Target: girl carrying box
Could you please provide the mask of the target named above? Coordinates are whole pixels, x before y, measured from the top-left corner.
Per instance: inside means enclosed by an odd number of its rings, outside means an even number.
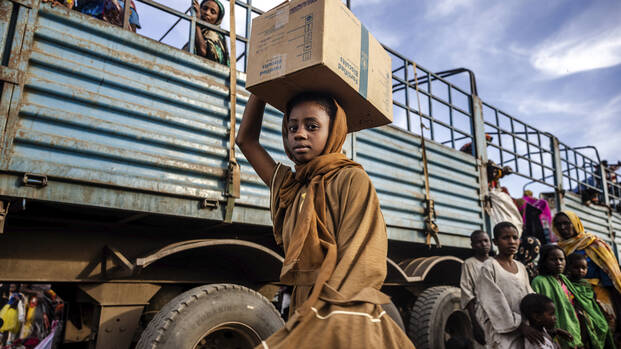
[[[275,162],[259,142],[259,138],[265,103],[253,95],[249,99],[238,133],[236,142],[261,179],[270,187],[272,217],[276,242],[284,246],[285,256],[280,281],[294,286],[289,320],[284,327],[262,343],[261,348],[415,348],[405,334],[380,306],[391,301],[380,289],[386,275],[387,233],[376,192],[368,176],[361,166],[340,153],[347,134],[347,122],[345,112],[331,96],[318,93],[303,93],[291,99],[286,108],[282,126],[283,144],[288,157],[295,163],[295,172],[289,167]]]

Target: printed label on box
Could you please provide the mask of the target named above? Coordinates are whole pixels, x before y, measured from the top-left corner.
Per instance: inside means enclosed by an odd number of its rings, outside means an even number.
[[[307,0],[298,4],[289,10],[289,13],[292,14],[311,4],[315,3],[318,0]]]
[[[353,86],[359,86],[359,71],[357,67],[342,56],[339,59],[338,70],[342,72],[347,79],[351,80]]]
[[[280,55],[276,55],[271,58],[267,59],[261,67],[261,69],[259,73],[259,77],[264,77],[264,75],[269,75],[275,73],[279,73],[283,71],[286,66],[286,54],[282,54]]]
[[[296,54],[296,58],[302,61],[307,61],[312,59],[313,39],[313,26],[314,18],[312,14],[302,16],[303,23],[287,32],[289,38],[288,43],[295,43],[295,48],[301,50]]]
[[[276,30],[284,26],[288,23],[289,16],[289,12],[287,7],[284,8],[280,9],[276,12],[276,13],[274,17],[274,29]]]

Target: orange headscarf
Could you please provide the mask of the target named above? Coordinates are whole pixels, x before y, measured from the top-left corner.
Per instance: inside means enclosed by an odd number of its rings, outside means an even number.
[[[279,192],[280,198],[280,203],[274,216],[274,229],[276,235],[282,235],[282,229],[287,209],[292,203],[296,195],[307,184],[305,200],[308,204],[296,221],[286,253],[281,274],[281,281],[288,284],[305,285],[313,285],[312,293],[296,312],[301,315],[310,310],[311,306],[317,301],[325,283],[329,280],[334,271],[337,260],[337,246],[333,232],[328,231],[325,224],[327,215],[326,193],[325,189],[326,181],[335,175],[340,169],[348,167],[361,167],[359,164],[347,158],[341,151],[347,135],[347,119],[345,113],[335,100],[337,111],[331,123],[331,129],[324,150],[320,155],[306,163],[295,165],[295,173],[290,173],[284,180]],[[290,159],[294,158],[287,145],[288,130],[287,125],[287,117],[283,118],[282,133],[285,150]]]
[[[584,250],[587,256],[609,276],[613,283],[617,291],[621,293],[621,273],[618,262],[614,254],[609,245],[599,238],[592,234],[586,233],[581,221],[577,215],[571,211],[566,210],[556,214],[564,214],[569,218],[574,228],[576,235],[568,239],[564,239],[558,231],[553,223],[553,230],[560,240],[558,244],[562,249],[568,255],[578,250]]]

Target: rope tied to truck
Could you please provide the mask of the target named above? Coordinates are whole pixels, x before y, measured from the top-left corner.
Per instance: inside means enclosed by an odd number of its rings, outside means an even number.
[[[229,64],[229,89],[230,101],[229,105],[230,109],[229,136],[228,163],[226,183],[226,193],[227,199],[224,222],[228,223],[232,222],[235,200],[240,197],[240,186],[241,178],[240,167],[235,156],[235,142],[236,120],[236,97],[237,81],[236,60]],[[236,58],[236,38],[235,15],[235,2],[231,0],[230,5],[230,57]]]
[[[424,129],[428,129],[428,127],[424,125],[423,120],[420,99],[416,63],[412,63],[413,67],[415,84],[415,88],[417,100],[421,135],[421,147],[423,168],[425,191],[424,229],[426,236],[426,244],[430,249],[432,237],[437,247],[441,247],[438,232],[439,234],[439,228],[435,221],[437,217],[434,202],[431,198],[429,181],[428,168],[425,139],[423,132]]]

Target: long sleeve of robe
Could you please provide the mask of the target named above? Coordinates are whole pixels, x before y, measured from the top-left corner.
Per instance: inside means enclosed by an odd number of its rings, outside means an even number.
[[[477,311],[477,317],[484,330],[488,348],[510,349],[523,347],[523,338],[517,330],[522,321],[519,305],[523,297],[530,293],[534,293],[530,285],[527,272],[524,265],[516,261],[519,271],[515,274],[506,271],[494,258],[490,258],[484,264],[477,282],[477,293],[480,306]]]
[[[480,261],[475,257],[471,257],[466,259],[462,265],[460,280],[461,298],[461,306],[464,310],[468,304],[474,299],[476,298],[476,284],[482,267],[484,262]]]

